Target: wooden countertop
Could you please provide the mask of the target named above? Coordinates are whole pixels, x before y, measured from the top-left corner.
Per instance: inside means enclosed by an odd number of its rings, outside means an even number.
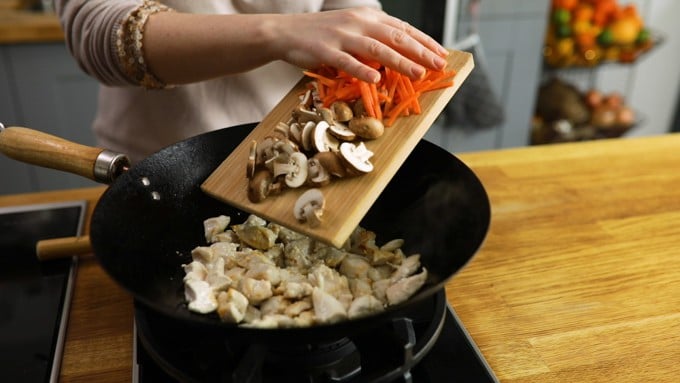
[[[473,260],[446,285],[448,299],[501,382],[675,382],[680,373],[680,255],[680,140],[680,133],[653,137],[599,141],[461,154],[460,158],[472,168],[484,183],[492,204],[492,220],[488,236]],[[76,281],[62,369],[62,382],[130,382],[132,366],[132,299],[104,274],[93,258],[82,259]],[[94,202],[104,188],[0,197],[0,206],[70,199],[87,198]]]
[[[51,42],[63,42],[64,36],[58,19],[55,14],[47,13],[23,11],[0,9],[0,44],[36,43]]]

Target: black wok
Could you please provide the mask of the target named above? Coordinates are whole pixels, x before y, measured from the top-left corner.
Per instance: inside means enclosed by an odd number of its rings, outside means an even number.
[[[202,192],[199,186],[242,140],[255,124],[233,127],[199,135],[168,147],[142,161],[117,177],[101,197],[92,216],[90,237],[94,253],[103,268],[140,303],[163,314],[191,325],[227,332],[234,336],[245,336],[253,341],[282,342],[342,337],[378,324],[412,304],[441,290],[447,280],[471,259],[484,240],[490,220],[490,207],[485,189],[472,171],[453,155],[433,144],[423,140],[418,144],[364,218],[360,225],[377,233],[377,244],[396,238],[404,238],[406,253],[420,252],[422,265],[428,269],[430,277],[426,285],[407,302],[394,306],[380,314],[330,325],[291,329],[260,329],[244,328],[220,322],[217,316],[197,314],[189,311],[185,303],[182,265],[191,261],[190,250],[204,244],[203,219],[221,214],[230,215],[233,222],[239,222],[248,217],[246,213],[213,199]]]

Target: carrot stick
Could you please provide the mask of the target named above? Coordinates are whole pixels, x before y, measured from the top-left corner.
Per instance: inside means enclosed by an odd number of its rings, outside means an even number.
[[[362,101],[365,109],[368,115],[372,117],[376,117],[370,89],[368,83],[362,81],[358,83],[360,88],[361,96]]]

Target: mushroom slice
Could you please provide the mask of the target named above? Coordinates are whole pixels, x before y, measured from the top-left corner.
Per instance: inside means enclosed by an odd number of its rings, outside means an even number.
[[[349,164],[351,169],[361,174],[368,173],[373,170],[373,164],[368,160],[373,156],[373,152],[367,149],[363,141],[356,145],[348,142],[345,142],[340,145],[340,154],[345,161]]]
[[[357,135],[351,130],[350,130],[346,124],[340,122],[336,122],[329,127],[328,131],[334,136],[340,140],[345,141],[352,141],[356,139]]]
[[[312,158],[308,160],[308,183],[314,186],[322,186],[327,185],[330,181],[330,173],[322,166],[317,158]]]
[[[297,122],[292,122],[290,126],[289,136],[291,140],[300,146],[302,146],[302,134],[303,126]]]
[[[274,177],[277,177],[281,175],[285,175],[285,182],[288,187],[295,188],[302,186],[305,182],[307,178],[308,170],[307,157],[302,152],[295,152],[290,155],[287,163],[274,162]]]
[[[271,185],[273,180],[273,175],[268,169],[264,168],[256,171],[253,177],[250,179],[248,189],[248,197],[250,201],[255,203],[263,201],[269,194]]]
[[[308,222],[313,227],[318,226],[321,222],[321,217],[323,214],[325,203],[325,199],[320,189],[313,188],[304,192],[296,201],[294,208],[294,215],[297,220],[301,222]]]
[[[340,178],[347,176],[347,170],[344,162],[337,152],[329,151],[327,152],[322,152],[316,153],[313,157],[313,159],[317,160],[322,167],[331,175]]]
[[[319,121],[315,126],[313,132],[311,145],[317,152],[338,151],[339,143],[335,137],[328,133],[328,130],[330,126],[326,121]]]
[[[315,128],[316,123],[312,121],[307,121],[302,129],[301,137],[301,141],[302,147],[306,150],[312,150],[313,146],[313,132]]]
[[[315,123],[321,120],[321,117],[313,110],[307,108],[305,104],[300,104],[293,110],[292,115],[298,123],[303,124],[311,121]]]
[[[254,175],[257,162],[257,140],[252,140],[250,145],[246,173],[247,178],[251,179]]]

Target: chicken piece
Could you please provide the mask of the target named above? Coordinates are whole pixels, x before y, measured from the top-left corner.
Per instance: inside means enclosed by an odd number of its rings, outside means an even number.
[[[288,283],[292,282],[299,283],[309,283],[307,275],[301,272],[297,268],[291,267],[287,267],[289,268],[284,268],[280,269],[280,275],[281,283]]]
[[[373,314],[385,310],[382,302],[372,295],[363,295],[353,300],[348,310],[348,317],[351,319],[357,318]]]
[[[304,235],[294,231],[275,223],[271,223],[268,225],[272,231],[276,232],[280,241],[285,244],[289,243],[295,240],[300,239],[306,238]]]
[[[387,303],[386,291],[388,287],[390,287],[392,283],[389,279],[381,279],[383,280],[374,281],[372,284],[373,295],[377,298],[384,303]]]
[[[270,282],[272,286],[277,286],[281,280],[280,276],[280,272],[279,268],[274,265],[263,263],[255,263],[246,271],[245,276],[251,278],[261,280],[266,280]]]
[[[348,254],[345,258],[341,263],[339,269],[339,273],[349,278],[367,278],[368,271],[371,267],[371,265],[365,257],[353,254]]]
[[[334,268],[338,267],[345,258],[347,256],[347,252],[344,251],[331,246],[324,246],[316,249],[314,253],[315,258],[319,259],[325,263],[328,267]]]
[[[233,283],[237,286],[240,280],[244,277],[246,269],[239,267],[232,267],[234,268],[229,268],[225,269],[225,276],[231,279]]]
[[[271,297],[264,300],[259,306],[260,311],[263,316],[267,315],[276,314],[282,314],[291,303],[290,301],[282,296],[278,295],[275,295]]]
[[[402,239],[394,239],[380,246],[380,250],[383,251],[391,252],[393,253],[399,249],[404,245],[404,240]]]
[[[315,317],[318,322],[323,323],[335,323],[347,319],[347,313],[343,304],[333,296],[327,293],[320,288],[315,287],[312,293],[312,299]]]
[[[225,291],[235,285],[232,279],[224,275],[220,275],[210,274],[206,279],[206,280],[214,292]]]
[[[352,278],[348,278],[349,287],[354,298],[359,297],[365,295],[373,295],[373,290],[371,284],[371,282],[367,279]]]
[[[344,295],[351,295],[351,293],[347,277],[340,274],[335,270],[323,264],[319,264],[312,269],[308,275],[309,282],[313,286],[317,287],[339,299]]]
[[[216,242],[209,246],[215,258],[225,258],[225,261],[231,257],[233,257],[235,253],[239,250],[239,244],[231,242]]]
[[[258,280],[251,278],[247,277],[243,277],[238,283],[238,289],[242,294],[246,296],[251,304],[256,305],[260,304],[261,302],[270,297],[273,296],[271,282],[263,280]]]
[[[239,242],[238,237],[234,231],[232,230],[225,230],[224,232],[216,234],[213,238],[214,239],[214,243],[224,242],[229,243],[234,243]]]
[[[384,265],[375,266],[368,270],[367,275],[370,280],[375,281],[385,279],[389,279],[392,275],[396,268],[389,264]]]
[[[284,267],[285,265],[284,251],[284,247],[282,243],[276,243],[275,245],[265,251],[264,255],[268,258],[278,267]]]
[[[211,263],[214,258],[214,254],[209,246],[198,246],[191,251],[191,255],[193,260],[206,264]]]
[[[218,305],[217,300],[210,285],[206,281],[190,279],[185,282],[185,299],[189,302],[188,305],[189,310],[204,314],[212,312],[216,310]]]
[[[312,309],[312,302],[308,299],[304,300],[300,300],[293,303],[287,306],[282,313],[292,318],[293,318],[299,315],[303,312]]]
[[[183,279],[185,282],[192,279],[195,280],[205,280],[208,275],[208,271],[204,264],[198,261],[193,261],[188,264],[182,265],[185,272],[185,275]]]
[[[303,238],[294,240],[286,244],[284,248],[284,254],[286,267],[295,267],[301,269],[308,269],[312,264],[309,256],[312,244],[312,239],[305,237]]]
[[[312,293],[313,286],[307,282],[302,282],[284,281],[275,289],[275,293],[283,296],[290,299],[301,299],[308,296]]]
[[[403,278],[407,277],[415,273],[420,267],[420,254],[415,254],[408,257],[401,263],[397,269],[392,275],[390,279],[393,283],[398,281]]]
[[[254,306],[249,304],[247,307],[245,315],[242,321],[242,322],[249,323],[253,322],[253,321],[261,319],[262,315],[259,309]]]
[[[427,278],[427,271],[424,267],[420,273],[401,279],[387,288],[385,292],[389,305],[395,305],[405,301],[418,291],[425,283]]]
[[[224,232],[230,222],[230,217],[223,215],[212,217],[204,220],[203,224],[204,228],[205,238],[208,243],[216,242],[216,236],[220,233]]]
[[[285,315],[281,314],[272,314],[270,315],[264,315],[258,320],[254,321],[250,327],[265,328],[290,328],[296,326],[294,319]]]
[[[225,291],[220,292],[217,296],[218,305],[217,312],[221,320],[228,323],[240,323],[245,318],[247,309],[249,305],[248,299],[243,294],[232,288]]]
[[[274,246],[277,236],[273,231],[263,226],[239,225],[234,225],[233,227],[234,231],[241,241],[251,247],[260,250],[266,250]]]
[[[294,317],[294,323],[299,327],[308,327],[314,325],[316,322],[314,311],[308,310],[300,313],[298,316]]]

